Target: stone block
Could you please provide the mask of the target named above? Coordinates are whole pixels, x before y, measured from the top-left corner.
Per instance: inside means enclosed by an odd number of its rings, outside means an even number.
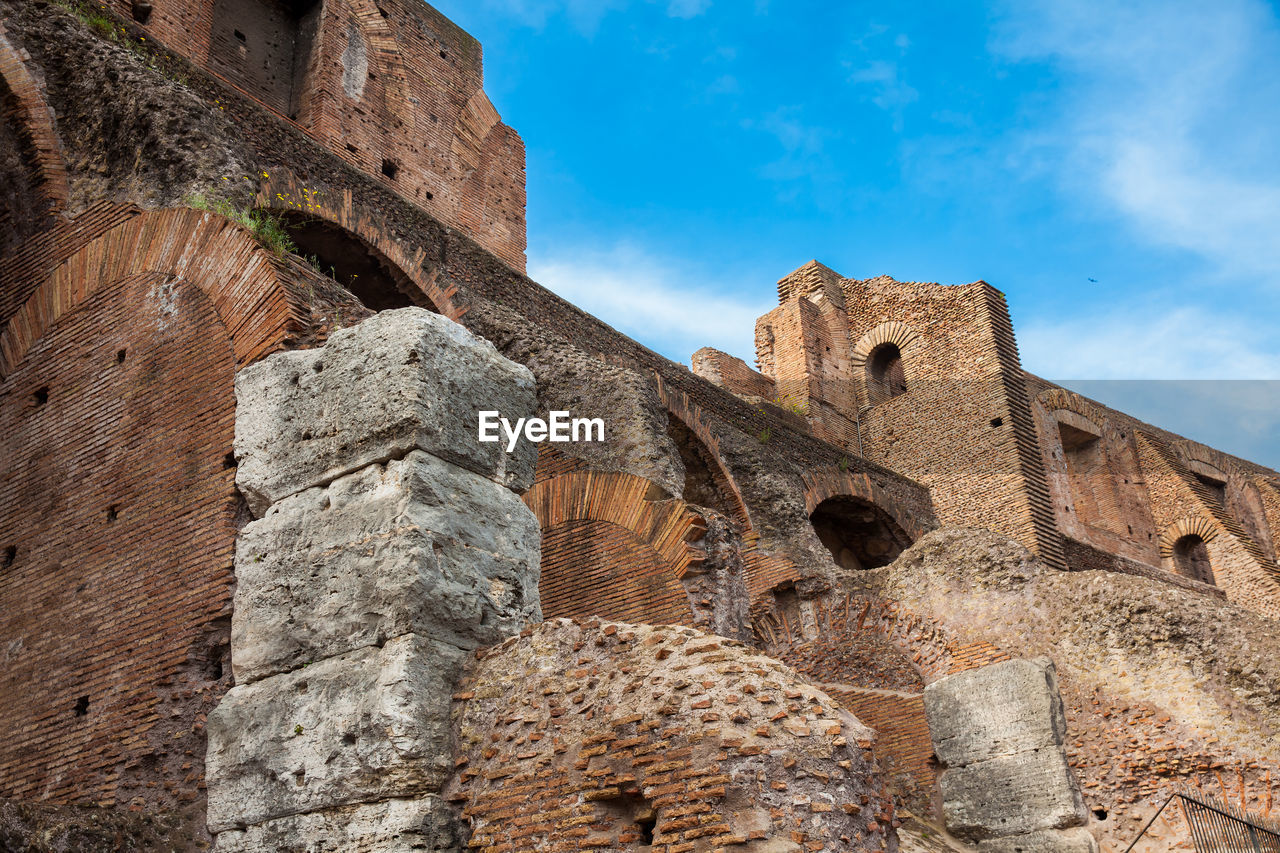
[[[1065,736],[1065,717],[1052,662],[1045,657],[1033,660],[1013,660],[986,666],[951,675],[928,685],[924,692],[925,709],[936,753],[945,766],[956,767],[1031,750],[1062,746]]]
[[[945,770],[938,776],[948,830],[961,839],[974,841],[1084,825],[1086,817],[1084,804],[1063,751],[1055,746],[996,758],[962,767]]]
[[[528,368],[502,357],[492,345],[447,318],[417,307],[382,312],[352,327],[335,331],[323,348],[275,354],[238,372],[236,379],[237,412],[235,442],[237,484],[255,515],[260,517],[273,502],[371,464],[402,457],[417,448],[513,489],[524,490],[531,484],[537,447],[523,440],[508,454],[504,442],[482,443],[478,441],[478,411],[495,410],[512,421],[533,414],[535,407],[534,379]]]
[[[538,595],[540,531],[537,519],[519,498],[502,486],[418,450],[405,457],[340,477],[327,486],[309,489],[275,503],[264,517],[245,526],[237,542],[235,602],[232,633],[233,671],[241,684],[410,633],[466,648],[492,644],[542,618]]]
[[[465,653],[448,644],[411,635],[389,640],[383,648],[365,648],[259,682],[233,687],[209,715],[206,772],[208,784],[208,827],[214,833],[286,816],[376,800],[435,792],[452,768],[449,715],[452,690]]]
[[[985,840],[978,843],[979,853],[1098,853],[1099,849],[1098,843],[1090,832],[1081,826],[1063,830],[1046,830],[1002,838]]]
[[[227,830],[216,837],[215,853],[423,853],[427,851],[460,851],[464,849],[458,818],[437,795],[427,795],[419,798],[399,799],[280,818],[240,830]]]

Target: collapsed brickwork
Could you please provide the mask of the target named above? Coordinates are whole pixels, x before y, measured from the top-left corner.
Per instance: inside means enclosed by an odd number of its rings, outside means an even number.
[[[381,849],[502,843],[503,834],[563,847],[742,844],[748,849],[817,849],[846,835],[858,850],[894,846],[900,819],[951,820],[924,695],[938,681],[1041,654],[1055,660],[1066,710],[1065,748],[1103,843],[1127,840],[1171,781],[1191,781],[1267,809],[1278,749],[1270,699],[1280,513],[1278,474],[1111,411],[1022,371],[1004,297],[993,288],[847,279],[813,262],[779,282],[780,306],[757,324],[758,371],[714,349],[695,353],[692,373],[626,338],[523,277],[523,150],[483,96],[479,45],[427,6],[379,0],[31,3],[0,0],[0,398],[6,490],[0,508],[0,798],[145,809],[197,849],[218,832],[220,849]],[[510,456],[474,441],[477,379],[500,363],[529,371],[528,399],[498,405],[540,416],[557,409],[607,420],[608,439]],[[430,362],[428,350],[378,345],[352,360],[349,343],[384,330],[409,305],[432,311],[441,339],[494,357]],[[650,706],[606,675],[678,681],[691,696],[617,728],[577,713],[591,702]],[[487,478],[526,536],[491,537],[485,501],[462,501],[442,515],[440,494],[459,495],[457,470]],[[443,563],[471,573],[437,600],[411,568]],[[557,802],[567,810],[546,824],[505,825],[516,807]],[[848,798],[828,813],[814,783],[850,770]],[[810,725],[817,710],[865,736],[855,750]],[[271,215],[299,252],[268,247],[248,209]],[[704,679],[684,679],[679,648],[707,647]],[[368,727],[402,725],[404,713],[435,722],[387,742]],[[550,621],[462,666],[464,657],[539,618]],[[785,698],[761,704],[728,686],[755,682]],[[595,752],[612,737],[629,743],[612,764]],[[1048,849],[1080,849],[1075,840],[1033,839]],[[205,810],[206,773],[224,793]],[[516,795],[499,790],[519,774],[533,774]],[[525,708],[519,721],[493,700]],[[1010,539],[952,528],[987,527]]]

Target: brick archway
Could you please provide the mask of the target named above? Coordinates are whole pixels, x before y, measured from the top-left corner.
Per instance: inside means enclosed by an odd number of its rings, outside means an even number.
[[[229,333],[238,367],[272,352],[305,323],[306,307],[280,283],[278,261],[238,225],[216,214],[187,209],[175,209],[141,214],[96,238],[55,268],[0,331],[0,379],[10,374],[26,352],[62,314],[68,313],[102,287],[138,273],[159,272],[189,281],[206,294]]]
[[[309,218],[330,224],[354,236],[378,253],[406,277],[437,312],[459,323],[466,310],[453,303],[456,287],[441,287],[437,282],[438,271],[421,248],[410,251],[387,235],[377,214],[356,204],[350,191],[335,192],[309,187],[286,170],[278,168],[262,176],[256,200],[257,207],[277,213],[303,213]]]
[[[1187,536],[1196,536],[1207,543],[1216,538],[1219,532],[1218,526],[1213,522],[1201,516],[1193,516],[1179,519],[1172,523],[1160,535],[1160,553],[1163,558],[1173,558],[1175,543]]]
[[[543,533],[541,590],[545,617],[598,615],[659,623],[687,623],[692,616],[681,579],[688,569],[702,561],[703,553],[688,543],[700,538],[705,529],[704,519],[681,500],[651,501],[647,497],[654,485],[650,481],[625,473],[578,470],[537,483],[522,498],[538,519]]]

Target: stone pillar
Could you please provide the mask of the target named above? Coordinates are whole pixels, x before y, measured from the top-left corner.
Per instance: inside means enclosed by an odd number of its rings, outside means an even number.
[[[955,674],[926,686],[924,703],[935,751],[945,768],[939,777],[947,829],[959,838],[977,843],[981,853],[1096,853],[1098,845],[1084,826],[1088,815],[1065,752],[1065,718],[1052,661],[1041,659],[1007,661]]]
[[[532,374],[448,319],[417,308],[385,312],[333,335],[322,349],[280,353],[244,369],[237,377],[237,483],[257,516],[238,537],[231,663],[236,683],[208,719],[208,825],[220,851],[458,850],[453,817],[438,793],[452,767],[449,710],[457,674],[466,655],[542,619],[538,596],[540,530],[536,519],[514,492],[530,486],[536,453],[527,442],[508,455],[500,445],[477,442],[477,411],[490,408],[513,420],[535,412]]]

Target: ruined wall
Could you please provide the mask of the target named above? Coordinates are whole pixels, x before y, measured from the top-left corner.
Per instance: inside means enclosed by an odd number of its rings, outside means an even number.
[[[1265,469],[1176,436],[1034,377],[1028,377],[1039,440],[1059,525],[1067,537],[1072,568],[1103,568],[1163,579],[1189,589],[1217,588],[1231,600],[1263,613],[1274,613],[1280,598],[1280,572],[1272,552],[1273,532],[1264,505],[1271,478]],[[1174,555],[1187,535],[1204,542],[1207,575],[1190,576],[1190,569]],[[1096,556],[1098,552],[1113,556],[1110,565]]]
[[[271,109],[279,118],[293,122],[328,151],[445,222],[459,228],[517,270],[525,267],[525,191],[524,146],[517,133],[503,123],[483,92],[481,48],[475,40],[429,6],[406,0],[317,0],[308,3],[250,0],[188,0],[153,4],[114,0],[109,5],[136,33],[162,44]],[[248,172],[237,170],[226,173],[235,181]],[[135,15],[141,5],[150,11]]]
[[[872,733],[820,691],[800,681],[789,669],[734,642],[686,628],[639,626],[594,620],[552,620],[482,654],[454,699],[459,772],[446,792],[472,826],[471,848],[488,851],[519,849],[698,851],[804,851],[838,844],[842,850],[896,849],[894,808],[869,754]]]
[[[309,317],[288,280],[290,268],[268,257],[241,229],[214,215],[185,211],[135,215],[78,246],[53,244],[52,257],[64,257],[18,307],[0,334],[0,419],[4,424],[5,489],[0,504],[0,640],[5,662],[0,702],[0,767],[4,796],[179,809],[202,801],[204,716],[227,687],[232,542],[245,514],[233,482],[231,384],[236,367],[281,343]],[[62,232],[66,240],[84,240],[91,230]]]

